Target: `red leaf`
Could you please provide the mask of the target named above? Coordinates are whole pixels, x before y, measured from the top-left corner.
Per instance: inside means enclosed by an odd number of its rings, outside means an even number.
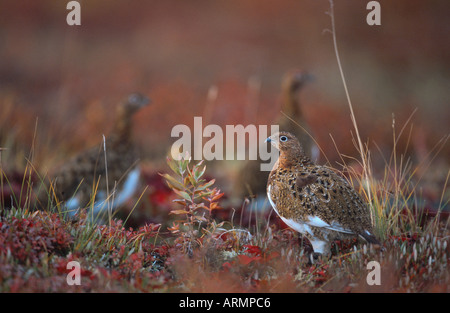
[[[245,245],[242,247],[246,248],[246,252],[251,253],[249,254],[261,255],[261,248],[259,246],[251,245]]]
[[[225,272],[227,272],[231,269],[232,265],[230,262],[226,262],[222,264],[222,267]]]
[[[212,201],[216,201],[223,197],[224,193],[222,193],[215,195],[212,199]]]

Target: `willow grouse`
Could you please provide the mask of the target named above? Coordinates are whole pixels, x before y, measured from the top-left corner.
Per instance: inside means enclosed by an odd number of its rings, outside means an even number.
[[[273,122],[278,125],[280,130],[286,130],[294,134],[304,142],[307,153],[313,160],[317,160],[319,156],[319,150],[310,135],[312,133],[303,115],[299,98],[301,90],[305,84],[313,79],[311,75],[305,71],[293,70],[286,73],[283,78],[281,84],[281,111],[289,117],[289,118],[282,114]],[[251,160],[246,163],[238,176],[237,194],[242,195],[252,194],[256,195],[265,193],[268,173],[260,170],[261,160]]]
[[[111,134],[100,146],[93,147],[73,157],[59,168],[53,175],[53,181],[45,196],[54,195],[58,202],[64,203],[63,207],[72,218],[81,208],[93,207],[92,216],[98,217],[101,212],[106,212],[106,208],[113,210],[124,204],[134,193],[137,189],[140,175],[140,169],[138,165],[138,156],[137,149],[131,138],[132,126],[132,116],[139,110],[150,102],[148,98],[138,93],[133,93],[126,100],[117,107],[116,121]]]
[[[273,208],[285,223],[290,227],[306,236],[312,245],[314,252],[311,257],[317,258],[319,254],[329,256],[332,240],[358,236],[373,244],[380,244],[373,234],[370,210],[368,206],[354,189],[349,185],[347,181],[333,171],[326,167],[314,164],[304,152],[302,147],[296,137],[288,132],[280,132],[266,139],[280,151],[280,156],[269,176],[267,187],[268,198]]]

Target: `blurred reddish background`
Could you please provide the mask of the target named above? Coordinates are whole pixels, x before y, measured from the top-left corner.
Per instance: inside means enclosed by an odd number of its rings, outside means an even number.
[[[170,129],[177,124],[193,125],[193,117],[204,115],[208,91],[213,85],[218,88],[217,98],[212,107],[209,124],[271,124],[280,111],[279,98],[281,79],[285,72],[294,68],[307,69],[317,79],[303,90],[302,98],[305,114],[319,143],[332,163],[339,159],[330,134],[343,154],[357,155],[350,136],[353,127],[329,32],[330,18],[325,13],[329,8],[329,1],[251,0],[229,1],[81,1],[81,26],[66,25],[67,1],[2,1],[0,13],[0,143],[11,141],[24,155],[30,149],[38,117],[34,160],[38,166],[46,169],[73,152],[99,142],[102,134],[107,134],[114,116],[113,107],[130,92],[139,91],[151,97],[154,103],[136,116],[136,138],[142,147],[144,158],[164,162],[164,157],[174,139],[170,137]],[[395,114],[397,134],[416,107],[418,109],[400,142],[398,149],[402,152],[408,145],[410,154],[419,159],[449,132],[450,40],[449,1],[425,1],[421,0],[381,1],[381,26],[367,26],[367,1],[342,0],[335,3],[338,47],[363,141],[370,137],[371,149],[377,154],[376,143],[388,159],[392,146],[392,114]],[[260,82],[260,89],[254,101],[249,100],[255,82]],[[447,159],[450,153],[448,143],[440,155]],[[412,138],[407,135],[413,123]]]

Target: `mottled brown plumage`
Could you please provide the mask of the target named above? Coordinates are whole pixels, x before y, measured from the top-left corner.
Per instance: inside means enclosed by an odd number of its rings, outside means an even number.
[[[273,208],[287,225],[303,234],[310,240],[315,253],[330,255],[331,241],[342,238],[360,236],[370,243],[380,244],[373,234],[370,210],[368,206],[347,181],[329,168],[315,164],[305,154],[302,147],[297,139],[293,134],[286,132],[280,132],[266,139],[280,151],[280,155],[269,177],[267,185],[267,194]]]
[[[41,195],[42,202],[46,207],[49,194],[55,197],[57,202],[62,202],[69,215],[74,215],[79,209],[87,206],[95,194],[95,201],[98,206],[94,206],[94,211],[101,211],[106,205],[99,206],[106,199],[110,200],[110,207],[116,208],[128,199],[137,186],[139,173],[137,149],[131,138],[132,126],[132,116],[140,109],[149,103],[149,99],[142,95],[136,93],[131,95],[117,107],[117,115],[113,130],[104,142],[85,151],[73,157],[61,166],[51,175],[52,181]]]
[[[319,156],[319,149],[309,134],[313,134],[304,118],[299,98],[300,96],[300,91],[306,83],[312,80],[312,76],[304,71],[294,70],[286,73],[282,79],[281,88],[281,109],[282,113],[273,121],[273,124],[278,125],[280,130],[286,130],[297,136],[301,141],[306,149],[307,153],[313,160],[317,160]],[[236,193],[241,196],[248,195],[256,195],[265,193],[268,173],[260,170],[260,165],[262,161],[259,159],[246,162],[243,168],[239,173],[236,186]]]

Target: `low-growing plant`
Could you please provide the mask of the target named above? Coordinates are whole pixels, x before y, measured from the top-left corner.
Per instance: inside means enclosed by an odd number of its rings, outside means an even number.
[[[213,187],[215,179],[207,181],[204,177],[206,169],[203,160],[199,162],[191,167],[189,166],[191,159],[187,153],[178,160],[167,158],[167,163],[174,173],[174,175],[164,174],[160,174],[165,178],[168,185],[179,197],[173,201],[183,207],[180,209],[173,209],[170,213],[178,217],[169,228],[171,233],[178,236],[176,243],[181,246],[183,251],[191,256],[195,247],[201,246],[203,238],[208,234],[213,234],[223,226],[224,222],[217,223],[211,216],[212,211],[221,209],[218,201],[224,194],[218,189]]]

